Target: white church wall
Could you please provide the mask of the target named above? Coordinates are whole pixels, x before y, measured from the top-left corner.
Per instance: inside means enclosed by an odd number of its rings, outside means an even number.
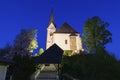
[[[69,35],[71,34],[66,34],[62,33],[58,34],[60,33],[54,33],[54,38],[53,36],[54,40],[53,42],[57,44],[58,46],[64,50],[70,50],[70,40]],[[65,40],[67,40],[67,44],[65,44]]]

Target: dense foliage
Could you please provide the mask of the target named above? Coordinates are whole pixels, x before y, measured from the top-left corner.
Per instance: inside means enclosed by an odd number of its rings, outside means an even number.
[[[0,57],[2,57],[6,55],[11,51],[12,47],[12,44],[11,46],[8,42],[4,48],[0,48]]]
[[[102,50],[98,52],[100,53],[98,54],[89,54],[81,53],[81,55],[68,56],[64,56],[63,58],[61,70],[61,74],[64,75],[62,74],[67,74],[75,78],[82,80],[119,80],[120,78],[119,73],[120,75],[120,62],[118,61],[113,57],[108,54],[109,53],[104,50]]]
[[[16,54],[27,55],[25,54],[29,55],[27,54],[31,55],[28,53],[32,53],[34,49],[36,49],[38,46],[36,36],[37,38],[36,34],[37,36],[37,30],[31,29],[25,30],[27,29],[22,29],[20,33],[20,34],[17,35],[15,41],[14,40],[13,52],[11,53],[18,53]]]
[[[33,58],[29,57],[28,55],[22,56],[18,54],[19,55],[15,55],[14,58],[15,63],[13,69],[14,67],[13,74],[13,80],[30,80],[31,76],[36,70],[36,65]]]
[[[85,50],[89,53],[96,53],[97,51],[97,49],[101,48],[105,48],[105,45],[113,40],[112,39],[111,37],[112,35],[110,31],[106,29],[109,25],[108,23],[103,21],[97,16],[96,16],[94,17],[93,17],[89,19],[86,20],[84,27],[84,32],[82,37],[84,38],[82,38]]]
[[[73,51],[71,50],[64,50],[64,54],[62,55],[69,56],[73,55]]]
[[[10,74],[6,76],[10,77],[9,76],[9,75],[13,75],[13,80],[30,80],[31,75],[35,72],[37,68],[35,68],[39,65],[35,64],[35,63],[34,59],[31,56],[31,54],[34,52],[32,51],[38,47],[37,40],[37,30],[31,29],[22,29],[20,33],[17,35],[15,40],[13,46],[6,45],[8,46],[4,47],[6,48],[0,49],[0,53],[3,53],[1,54],[0,55],[2,56],[3,54],[10,53],[6,55],[3,56],[10,59],[13,59],[14,63],[15,61],[14,66],[12,64],[8,70],[8,74],[10,71]]]
[[[39,51],[38,55],[42,55],[40,54],[44,53],[44,49],[42,48],[40,48]]]
[[[13,67],[13,80],[30,80],[31,75],[35,72],[37,68],[36,69],[37,65],[36,65],[34,60],[31,56],[31,53],[34,52],[32,51],[38,47],[37,40],[37,30],[31,29],[25,30],[27,29],[22,29],[20,33],[20,34],[17,35],[16,38],[14,42],[13,48],[11,54],[13,54],[14,58],[12,59],[16,62],[15,63]]]

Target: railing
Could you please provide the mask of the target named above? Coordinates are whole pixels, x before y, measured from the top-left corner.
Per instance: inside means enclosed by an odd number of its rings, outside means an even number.
[[[31,76],[31,80],[36,80],[36,79],[40,73],[41,69],[42,71],[43,69],[45,66],[46,65],[42,65],[38,67],[41,67]]]

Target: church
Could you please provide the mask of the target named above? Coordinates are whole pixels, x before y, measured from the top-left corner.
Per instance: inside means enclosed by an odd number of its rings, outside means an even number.
[[[78,32],[74,29],[67,23],[65,21],[65,24],[64,22],[62,26],[57,29],[57,28],[54,21],[54,17],[53,10],[50,16],[50,20],[49,23],[47,27],[47,34],[46,49],[47,49],[54,44],[57,44],[61,49],[66,50],[71,50],[75,52],[79,52],[80,50],[83,51],[81,38],[80,37],[80,33]]]

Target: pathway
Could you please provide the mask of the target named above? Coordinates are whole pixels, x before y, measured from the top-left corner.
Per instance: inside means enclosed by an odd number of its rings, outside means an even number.
[[[55,64],[50,64],[49,66],[45,66],[43,70],[41,71],[36,80],[58,80],[56,79],[57,77],[57,71],[55,66],[53,65]]]

